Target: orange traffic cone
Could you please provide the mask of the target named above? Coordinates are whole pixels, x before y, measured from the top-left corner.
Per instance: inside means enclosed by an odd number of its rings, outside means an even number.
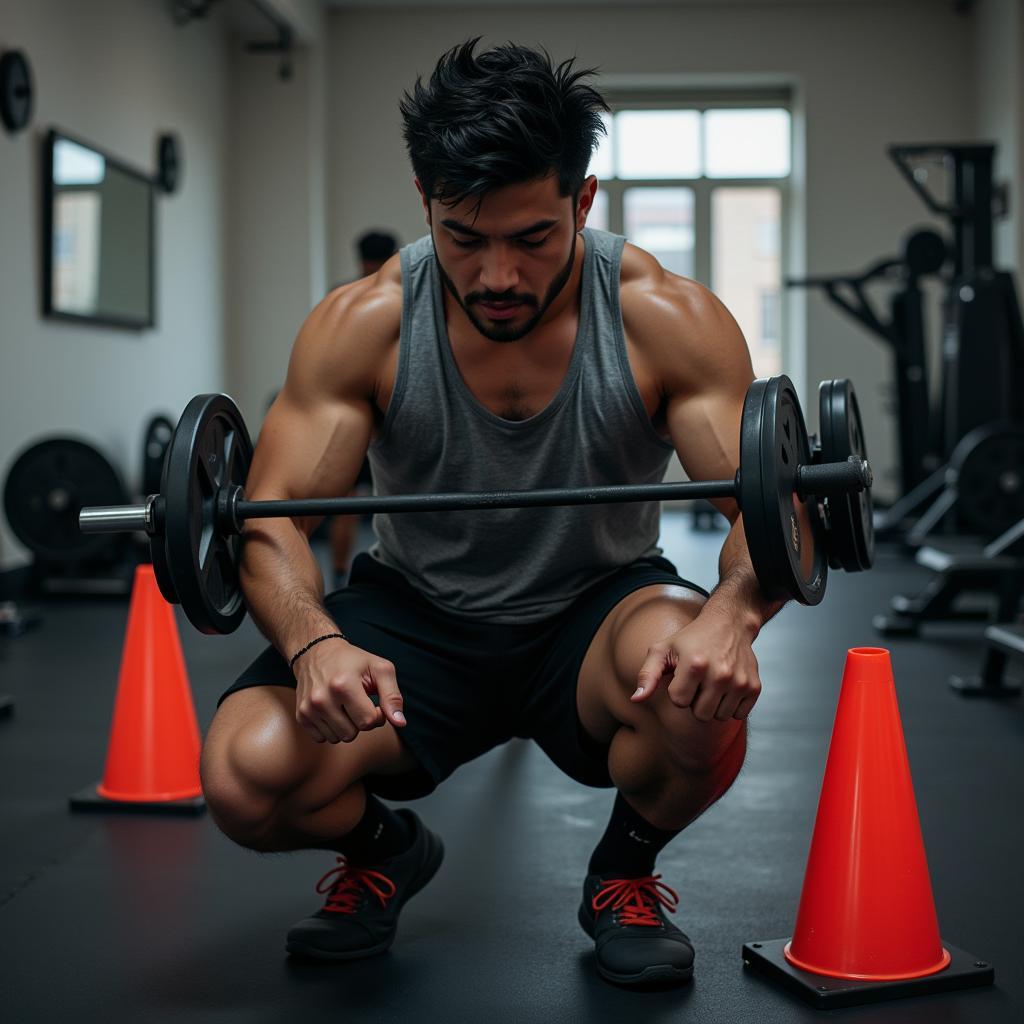
[[[161,597],[151,564],[136,568],[103,781],[71,796],[71,808],[81,810],[155,810],[196,813],[204,808],[199,776],[200,736],[172,606]]]
[[[888,652],[877,648],[857,648],[848,654],[793,940],[745,944],[743,953],[746,964],[763,970],[823,1008],[991,983],[995,977],[991,966],[941,941]]]

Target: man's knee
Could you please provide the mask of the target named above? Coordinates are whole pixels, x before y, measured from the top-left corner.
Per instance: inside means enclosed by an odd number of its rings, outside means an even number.
[[[700,612],[705,600],[701,594],[675,585],[644,588],[628,597],[620,604],[611,634],[611,662],[621,690],[628,696],[635,688],[638,674],[654,645],[661,643],[690,625]]]
[[[322,765],[327,754],[324,746],[313,743],[294,722],[294,693],[282,689],[261,687],[235,693],[222,705],[212,723],[203,748],[200,772],[206,804],[216,824],[235,842],[258,849],[264,848],[267,838],[277,830],[283,816],[291,812],[297,803],[318,799],[327,802],[352,781],[340,770],[330,786],[330,792],[314,792],[317,773],[323,776]]]
[[[204,746],[200,766],[201,781],[208,809],[217,826],[235,842],[257,849],[262,848],[268,833],[274,831],[275,821],[286,796],[305,780],[301,760],[288,764],[272,725],[269,729],[260,723],[245,721],[232,728],[222,728],[211,734]]]
[[[202,753],[200,773],[208,808],[217,826],[236,843],[260,850],[278,849],[281,842],[292,842],[307,830],[310,819],[330,807],[332,827],[340,836],[356,824],[363,804],[361,795],[348,796],[355,785],[369,773],[387,774],[409,769],[415,764],[390,725],[361,734],[350,744],[318,744],[299,727],[294,718],[294,691],[274,686],[239,691],[221,706],[211,725]]]
[[[651,706],[634,704],[629,698],[636,687],[638,675],[653,645],[663,641],[691,623],[702,607],[705,598],[696,592],[680,586],[659,584],[642,588],[625,597],[605,619],[591,643],[580,670],[577,693],[577,704],[583,726],[599,741],[608,742],[621,726],[639,730],[645,728],[653,713]]]
[[[696,728],[687,729],[683,735],[677,735],[670,732],[665,736],[665,749],[674,771],[685,776],[705,779],[723,793],[731,786],[741,769],[745,758],[747,741],[747,721],[732,720],[724,723],[697,723]],[[710,731],[715,735],[701,736],[698,742],[695,733],[698,728],[701,732]],[[687,709],[679,709],[682,714]]]

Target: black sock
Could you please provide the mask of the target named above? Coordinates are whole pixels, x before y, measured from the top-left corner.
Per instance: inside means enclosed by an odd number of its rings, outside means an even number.
[[[621,793],[617,793],[610,820],[606,830],[591,857],[588,869],[588,874],[620,874],[626,878],[633,878],[652,874],[657,854],[682,830],[666,831],[652,825],[627,803]]]
[[[413,835],[408,822],[371,794],[367,793],[364,813],[358,824],[335,844],[334,848],[353,863],[371,865],[408,849],[412,845]]]

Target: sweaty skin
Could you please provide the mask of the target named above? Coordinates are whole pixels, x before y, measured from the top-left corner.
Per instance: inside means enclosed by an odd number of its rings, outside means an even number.
[[[589,177],[576,200],[559,195],[555,177],[505,187],[452,207],[422,197],[443,279],[448,334],[457,365],[474,396],[495,415],[522,420],[542,410],[557,393],[569,363],[577,328],[584,243],[581,235],[598,183]],[[396,371],[402,307],[401,265],[396,255],[375,274],[333,291],[311,312],[295,343],[285,383],[262,428],[247,482],[247,497],[257,500],[348,494],[357,477],[369,443],[388,409]],[[691,479],[730,479],[739,461],[739,427],[745,394],[753,376],[748,351],[738,326],[719,300],[700,284],[665,271],[653,257],[628,243],[623,252],[620,295],[630,368],[655,429],[672,442]],[[761,689],[751,642],[780,605],[766,601],[756,583],[735,501],[714,502],[733,524],[719,557],[720,582],[692,624],[649,652],[632,699],[641,703],[664,684],[673,702],[705,722],[747,717]],[[322,578],[307,541],[317,520],[265,519],[246,522],[241,578],[251,614],[286,659],[317,636],[339,629],[322,606]],[[340,639],[317,644],[296,663],[296,720],[319,742],[347,741],[388,721],[400,729],[405,723],[394,666]],[[368,698],[375,691],[381,697],[379,710]]]

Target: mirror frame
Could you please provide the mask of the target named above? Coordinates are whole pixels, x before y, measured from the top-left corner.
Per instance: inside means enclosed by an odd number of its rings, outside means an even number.
[[[67,321],[140,330],[154,327],[156,323],[156,296],[155,253],[156,247],[155,184],[152,176],[111,155],[100,147],[57,128],[51,128],[44,137],[42,167],[42,303],[44,316]],[[123,173],[144,183],[147,187],[147,200],[149,239],[147,258],[148,262],[149,297],[147,313],[141,317],[116,316],[107,314],[87,315],[62,311],[53,306],[53,224],[54,202],[53,163],[55,143],[60,140],[66,140],[101,155],[106,163]]]

